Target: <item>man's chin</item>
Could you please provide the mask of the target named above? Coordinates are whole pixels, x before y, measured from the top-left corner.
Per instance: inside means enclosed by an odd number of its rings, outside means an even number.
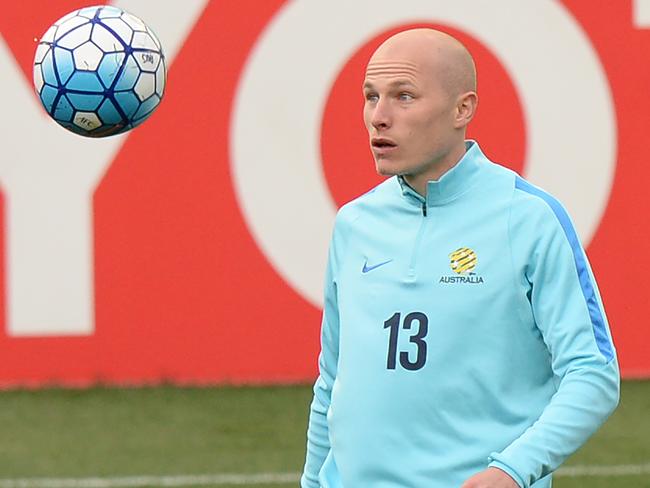
[[[388,163],[384,161],[376,161],[376,171],[379,175],[384,176],[393,176],[401,174],[396,165]]]

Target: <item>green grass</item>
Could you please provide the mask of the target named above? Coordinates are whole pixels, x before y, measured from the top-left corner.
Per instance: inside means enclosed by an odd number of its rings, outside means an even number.
[[[179,388],[166,386],[140,389],[116,389],[13,391],[0,393],[0,478],[211,474],[222,473],[300,472],[304,458],[305,434],[311,391],[309,386],[242,388]],[[650,382],[624,382],[620,408],[592,440],[569,460],[568,465],[642,464],[650,462]],[[556,488],[650,487],[647,476],[609,478],[557,478],[554,484]],[[294,486],[277,484],[275,488]]]
[[[569,459],[566,465],[609,465],[642,464],[650,463],[650,381],[629,381],[622,384],[621,401],[616,411],[598,432],[577,452]],[[650,488],[650,475],[642,476],[626,476],[606,478],[585,477],[577,479],[562,478],[558,477],[554,483],[554,488],[610,488],[621,487]]]
[[[152,474],[192,474],[230,472],[245,473],[298,470],[304,455],[304,438],[310,393],[308,387],[246,388],[187,388],[160,387],[139,389],[93,389],[86,391],[59,390],[0,393],[0,474],[3,478],[29,476],[65,477]]]

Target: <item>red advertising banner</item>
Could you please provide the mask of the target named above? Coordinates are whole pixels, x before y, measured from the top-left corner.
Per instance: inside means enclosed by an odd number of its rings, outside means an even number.
[[[557,196],[568,207],[594,267],[625,377],[650,377],[650,333],[644,304],[650,265],[642,258],[650,243],[650,230],[643,225],[650,206],[646,182],[650,179],[644,148],[649,109],[650,64],[642,62],[650,48],[650,0],[595,2],[584,0],[541,2],[502,1],[497,5],[467,0],[455,2],[420,0],[399,5],[391,0],[311,2],[272,0],[190,0],[179,2],[123,0],[112,3],[141,17],[155,30],[167,51],[169,71],[165,98],[151,119],[127,135],[92,141],[67,133],[45,115],[32,88],[32,64],[37,41],[52,22],[85,3],[74,0],[7,2],[0,17],[0,89],[3,95],[0,141],[0,386],[21,385],[172,382],[187,383],[312,381],[316,373],[322,284],[328,239],[336,208],[378,183],[361,116],[363,70],[370,53],[385,37],[406,26],[425,25],[444,29],[460,38],[475,56],[478,69],[480,106],[470,132],[491,159],[509,166]]]

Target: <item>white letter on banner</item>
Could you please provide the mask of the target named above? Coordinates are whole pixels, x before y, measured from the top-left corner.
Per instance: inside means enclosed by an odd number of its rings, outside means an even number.
[[[0,67],[2,90],[10,95],[4,101],[3,113],[9,115],[0,118],[0,180],[6,200],[6,220],[7,324],[8,334],[12,336],[92,335],[94,329],[93,222],[92,198],[95,189],[129,134],[102,139],[87,139],[68,132],[49,119],[40,106],[31,84],[31,78],[27,81],[0,34]],[[155,0],[123,0],[113,4],[143,18],[154,29],[165,49],[169,66],[207,4],[207,0],[195,0],[180,2],[159,2]]]
[[[633,0],[633,20],[635,27],[641,29],[645,29],[650,27],[650,0]]]
[[[423,22],[443,24],[464,31],[484,44],[506,67],[522,102],[528,137],[525,166],[526,176],[561,199],[570,210],[583,241],[588,244],[607,205],[614,173],[617,136],[615,114],[607,78],[587,35],[560,2],[527,2],[504,0],[498,3],[472,0],[424,0],[397,2],[390,0],[333,0],[326,2],[290,1],[267,26],[251,53],[241,78],[231,125],[231,161],[238,200],[251,232],[270,263],[297,292],[314,305],[322,305],[322,281],[327,247],[336,208],[327,188],[320,159],[320,124],[330,88],[348,59],[369,39],[395,26]],[[567,114],[590,114],[577,121]],[[287,78],[291,80],[290,94],[286,89]],[[250,134],[255,134],[255,144],[250,144]],[[287,92],[287,97],[268,95]]]

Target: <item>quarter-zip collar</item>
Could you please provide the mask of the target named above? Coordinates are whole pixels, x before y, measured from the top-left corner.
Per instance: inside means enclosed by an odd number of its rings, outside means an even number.
[[[480,171],[481,165],[486,159],[479,146],[475,141],[469,139],[466,143],[466,152],[458,163],[445,173],[437,180],[427,182],[427,190],[426,199],[415,191],[401,175],[397,178],[403,196],[412,203],[422,207],[426,215],[426,207],[442,205],[456,199],[471,188],[476,182],[476,177]]]

